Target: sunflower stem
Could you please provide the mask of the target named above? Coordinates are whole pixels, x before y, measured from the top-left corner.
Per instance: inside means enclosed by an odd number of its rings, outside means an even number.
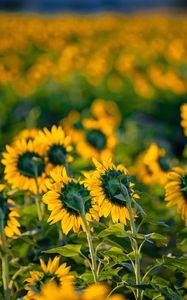
[[[138,232],[135,224],[134,219],[132,205],[132,200],[125,186],[124,185],[122,190],[121,188],[121,191],[124,197],[124,199],[127,203],[127,207],[129,212],[130,218],[130,225],[132,233],[133,238],[131,238],[131,245],[134,252],[135,258],[134,269],[136,281],[136,285],[141,285],[141,278],[140,259],[140,255],[138,246],[137,237]],[[137,286],[136,294],[136,298],[137,300],[141,300],[143,296],[140,289]],[[123,190],[126,189],[126,191]]]
[[[98,282],[97,265],[96,258],[96,254],[93,245],[93,243],[90,228],[86,219],[86,216],[84,204],[81,198],[80,204],[81,212],[81,216],[85,227],[87,239],[90,253],[92,264],[92,268],[91,268],[93,275],[94,281],[95,283]]]
[[[34,167],[35,180],[36,186],[36,190],[35,201],[37,208],[38,218],[41,223],[43,216],[42,207],[41,209],[40,195],[39,191],[38,176],[38,171],[37,162],[35,162]]]
[[[5,217],[3,212],[1,208],[0,210],[0,229],[2,244],[1,250],[2,260],[2,275],[4,294],[4,298],[5,300],[9,300],[10,298],[9,280],[9,271],[8,258],[7,247],[7,243],[6,236],[4,230],[4,221]]]

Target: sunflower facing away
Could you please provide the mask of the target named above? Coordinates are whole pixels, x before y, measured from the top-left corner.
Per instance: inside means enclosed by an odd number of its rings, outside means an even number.
[[[147,150],[139,156],[135,165],[131,170],[133,174],[137,177],[139,181],[143,182],[146,184],[154,183],[158,183],[162,185],[165,185],[167,181],[167,172],[169,168],[165,155],[165,150],[163,149],[158,147],[157,144],[151,144]]]
[[[184,219],[186,226],[187,224],[187,170],[186,166],[185,168],[176,167],[171,170],[172,171],[168,173],[168,182],[165,188],[165,200],[168,201],[167,206],[170,207],[176,205],[177,205],[177,210],[182,216],[183,221]]]
[[[2,184],[0,184],[0,208],[2,211],[4,215],[4,229],[5,235],[9,238],[15,238],[22,234],[21,233],[19,229],[21,225],[20,224],[17,219],[18,219],[19,215],[18,208],[16,208],[16,204],[13,200],[6,197],[5,196],[3,192],[5,186]],[[0,237],[0,245],[1,243],[1,235]]]
[[[100,159],[106,156],[112,156],[112,151],[116,144],[116,138],[114,133],[114,129],[108,124],[107,123],[105,119],[96,120],[92,119],[85,119],[84,121],[83,119],[84,130],[84,134],[81,139],[77,142],[76,149],[80,156],[81,156],[88,159],[89,158],[94,157],[98,159]]]
[[[112,300],[126,300],[123,296],[118,294],[107,297],[109,293],[109,291],[107,287],[103,284],[93,284],[85,289],[83,292],[77,292],[71,282],[65,281],[62,287],[57,286],[54,282],[49,282],[41,287],[41,294],[37,296],[36,296],[35,300],[107,300],[105,299]]]
[[[182,128],[183,126],[185,136],[187,136],[187,103],[186,103],[182,105],[180,109],[181,109],[181,120],[182,118],[181,123]]]
[[[45,152],[47,160],[47,172],[48,172],[53,168],[60,165],[65,166],[67,162],[68,163],[72,161],[72,156],[70,155],[70,151],[72,151],[71,139],[70,136],[66,136],[61,126],[57,127],[58,126],[53,125],[50,131],[46,128],[39,132],[37,140],[39,144],[40,142],[40,147],[45,149]]]
[[[66,235],[72,228],[74,232],[79,232],[81,226],[85,230],[84,224],[80,215],[78,211],[74,208],[78,202],[78,198],[87,199],[85,202],[85,209],[87,221],[91,221],[93,217],[93,219],[98,219],[97,206],[94,202],[91,197],[90,191],[81,181],[71,178],[67,176],[65,168],[60,168],[60,167],[50,172],[53,183],[49,180],[47,183],[49,190],[43,197],[43,202],[48,205],[48,209],[52,212],[48,220],[49,224],[53,224],[60,221],[61,223],[62,230]]]
[[[66,263],[61,264],[63,265],[59,265],[60,259],[60,257],[56,256],[53,260],[49,259],[47,264],[42,260],[44,259],[40,259],[40,263],[41,271],[30,271],[30,273],[31,277],[25,280],[26,284],[26,285],[25,289],[28,291],[26,295],[23,299],[26,300],[30,300],[35,299],[36,295],[35,290],[39,292],[42,286],[48,282],[54,282],[59,287],[61,287],[65,281],[72,281],[74,277],[68,274],[70,269],[70,267],[66,265]]]
[[[44,151],[42,147],[39,147],[38,143],[34,139],[34,141],[29,140],[28,142],[24,139],[17,141],[14,145],[10,146],[7,145],[6,148],[7,152],[4,152],[2,162],[5,166],[5,180],[12,185],[13,188],[18,188],[22,190],[28,190],[34,192],[32,193],[37,193],[37,188],[36,179],[38,183],[39,192],[46,191],[45,178],[46,178],[44,156],[43,158]]]
[[[126,205],[126,202],[119,200],[115,196],[121,194],[120,184],[123,184],[126,188],[129,194],[129,196],[135,198],[133,199],[137,199],[140,197],[136,194],[134,194],[133,189],[134,184],[129,181],[129,177],[127,169],[121,165],[115,166],[110,158],[105,160],[101,163],[94,159],[94,163],[96,167],[96,170],[89,172],[85,173],[86,178],[85,180],[85,184],[91,191],[92,198],[99,202],[99,213],[100,217],[102,216],[107,217],[111,214],[112,221],[115,223],[121,222],[122,224],[126,224],[128,219],[130,220],[129,212]]]

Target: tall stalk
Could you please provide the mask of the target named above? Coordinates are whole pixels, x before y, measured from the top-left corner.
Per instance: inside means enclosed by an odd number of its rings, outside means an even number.
[[[36,190],[35,201],[37,208],[38,218],[41,223],[43,216],[41,205],[40,198],[39,188],[38,179],[38,172],[37,159],[39,158],[36,158],[36,161],[34,158],[34,167],[33,165],[35,177]]]
[[[9,280],[9,269],[8,260],[7,243],[6,236],[4,230],[4,221],[5,217],[3,212],[1,208],[0,209],[0,231],[2,243],[1,249],[2,267],[2,275],[4,294],[4,298],[5,300],[9,300],[10,298]]]

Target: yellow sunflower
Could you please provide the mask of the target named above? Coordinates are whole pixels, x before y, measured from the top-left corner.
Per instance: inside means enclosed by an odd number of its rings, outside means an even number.
[[[181,120],[182,118],[181,123],[182,128],[183,126],[185,136],[187,136],[187,103],[186,103],[182,105],[180,109],[181,109]]]
[[[61,165],[65,166],[67,162],[68,163],[71,162],[73,158],[70,154],[72,150],[71,140],[70,136],[66,136],[61,126],[57,127],[56,125],[53,125],[50,131],[46,128],[39,132],[37,140],[40,145],[41,148],[45,149],[46,158],[47,162],[47,172],[48,172],[55,167]]]
[[[56,283],[57,286],[60,287],[64,284],[65,281],[72,281],[74,277],[68,274],[70,269],[70,268],[65,262],[61,265],[59,265],[60,259],[60,257],[56,256],[53,260],[49,259],[47,264],[42,260],[44,259],[40,259],[40,263],[41,271],[30,271],[30,273],[31,277],[25,280],[26,284],[26,285],[25,289],[29,291],[27,292],[26,296],[22,299],[27,300],[34,300],[37,295],[34,290],[34,289],[39,292],[40,292],[41,287],[48,282],[52,282]]]
[[[91,106],[91,112],[93,116],[97,119],[105,119],[106,123],[110,124],[113,127],[117,127],[119,124],[121,120],[121,115],[117,105],[114,101],[112,101],[101,99],[95,99]]]
[[[61,125],[63,129],[67,135],[71,136],[72,142],[74,144],[76,144],[81,138],[82,140],[83,132],[82,134],[83,127],[81,121],[79,112],[75,111],[71,111],[68,116],[61,121]]]
[[[41,287],[41,293],[33,299],[36,300],[88,300],[107,300],[105,299],[112,300],[125,300],[125,298],[121,295],[117,294],[107,297],[109,293],[109,291],[107,287],[103,284],[93,284],[85,289],[83,292],[77,292],[72,283],[67,281],[65,282],[64,282],[62,287],[56,286],[58,285],[54,282],[49,282]]]
[[[158,183],[162,185],[165,185],[167,181],[167,172],[169,168],[165,155],[165,151],[163,148],[159,148],[156,144],[151,144],[147,150],[139,156],[135,165],[131,170],[132,174],[136,175],[137,179],[142,182],[146,184],[154,183]]]
[[[37,128],[34,128],[30,129],[25,129],[23,130],[15,137],[13,142],[17,142],[19,140],[24,139],[28,142],[30,140],[34,140],[37,136],[39,130]]]
[[[87,187],[91,190],[91,194],[94,200],[98,201],[99,207],[99,213],[100,217],[102,216],[107,217],[111,214],[112,222],[116,223],[120,222],[125,225],[130,218],[129,212],[127,208],[126,202],[122,201],[114,196],[121,194],[120,184],[122,184],[126,187],[130,197],[138,199],[140,197],[136,194],[134,194],[133,189],[134,184],[130,182],[128,172],[126,168],[122,165],[115,166],[111,159],[109,158],[101,163],[94,159],[93,160],[96,167],[96,170],[89,172],[84,174],[86,178],[84,182]]]
[[[9,238],[15,238],[21,235],[20,229],[19,229],[21,225],[20,224],[17,219],[18,219],[19,215],[18,208],[16,207],[16,203],[11,199],[6,197],[4,194],[3,190],[4,190],[5,186],[4,184],[0,184],[0,209],[2,210],[4,217],[4,229],[5,235]],[[1,235],[0,237],[0,245],[1,243]]]
[[[171,170],[172,171],[168,173],[168,182],[165,188],[165,200],[168,201],[167,206],[170,207],[176,205],[177,205],[177,210],[182,216],[183,221],[184,219],[186,226],[187,224],[187,170],[186,166],[185,168],[176,167]]]
[[[89,158],[94,157],[98,159],[101,159],[106,156],[112,156],[112,151],[116,144],[116,138],[114,133],[114,129],[108,123],[107,124],[105,119],[93,120],[95,119],[87,119],[83,120],[84,129],[84,133],[81,140],[80,138],[76,145],[76,149],[80,156],[81,156],[88,159]]]
[[[43,155],[45,154],[43,148],[39,147],[38,143],[34,139],[34,141],[29,140],[28,142],[24,139],[18,141],[11,146],[6,145],[6,152],[3,153],[3,157],[2,162],[5,166],[5,180],[12,185],[13,188],[17,188],[23,190],[28,190],[34,192],[32,193],[37,193],[37,188],[36,179],[37,179],[39,190],[39,192],[46,191],[45,179],[46,177],[45,170],[46,168]]]
[[[59,167],[50,173],[52,181],[48,180],[46,184],[48,185],[49,191],[43,195],[43,202],[48,205],[48,209],[52,212],[48,220],[51,224],[61,221],[62,230],[66,235],[72,228],[74,232],[79,232],[81,226],[85,231],[85,227],[81,217],[78,211],[74,208],[78,202],[78,198],[87,199],[85,202],[85,206],[86,218],[88,222],[92,220],[92,218],[98,220],[97,206],[96,205],[91,198],[90,191],[81,181],[68,177],[65,168],[61,168]]]

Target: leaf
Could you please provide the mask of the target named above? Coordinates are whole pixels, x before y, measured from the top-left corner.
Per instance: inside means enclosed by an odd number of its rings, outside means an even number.
[[[124,225],[120,224],[114,224],[112,225],[106,229],[105,229],[98,234],[98,237],[101,238],[106,237],[112,235],[119,237],[125,237],[129,236],[127,232],[124,229]]]
[[[175,258],[177,257],[164,257],[164,265],[170,267],[172,266],[179,270],[184,271],[182,272],[187,272],[187,257]]]
[[[82,246],[80,245],[73,244],[69,244],[61,247],[53,248],[42,252],[47,253],[57,253],[63,256],[68,257],[72,257],[77,255],[80,254],[80,250]]]
[[[158,244],[162,246],[162,245],[167,246],[168,240],[168,238],[160,234],[156,233],[152,233],[145,235],[146,239],[150,239],[156,241],[157,243]]]
[[[101,281],[106,280],[114,276],[117,276],[119,272],[122,268],[123,267],[118,267],[114,269],[111,269],[104,271],[100,274],[99,279]]]

